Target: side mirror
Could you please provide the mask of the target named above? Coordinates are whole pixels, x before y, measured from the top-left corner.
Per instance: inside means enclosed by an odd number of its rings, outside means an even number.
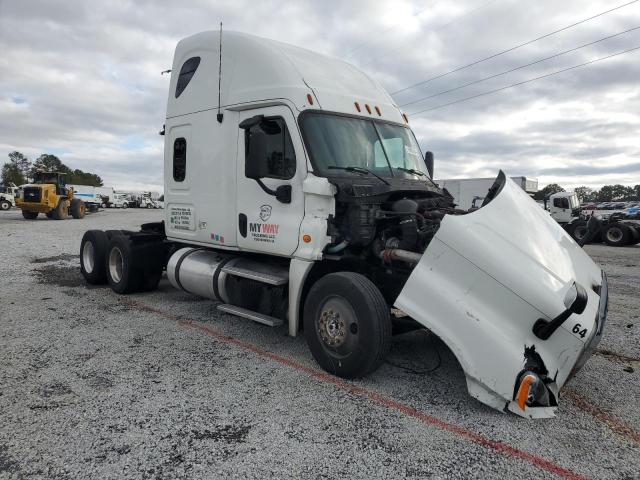
[[[428,150],[425,154],[425,159],[424,159],[426,167],[429,173],[430,178],[433,179],[434,167],[434,156],[432,152]]]
[[[588,299],[587,293],[584,287],[574,282],[574,283],[565,296],[564,303],[566,310],[550,321],[543,319],[539,319],[535,322],[532,330],[535,335],[542,340],[546,340],[573,314],[579,314],[583,313],[586,307]]]
[[[248,148],[245,155],[245,177],[257,180],[267,176],[266,147],[266,136],[264,132],[259,130],[250,133],[246,131],[245,135],[249,135],[248,140],[245,144]]]

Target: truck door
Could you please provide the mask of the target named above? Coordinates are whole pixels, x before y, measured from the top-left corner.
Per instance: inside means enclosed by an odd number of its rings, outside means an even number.
[[[292,255],[298,247],[300,226],[304,216],[304,197],[302,191],[302,183],[307,173],[305,156],[298,128],[294,116],[289,108],[284,106],[271,107],[240,112],[238,130],[237,183],[238,245],[241,249],[286,256]],[[247,160],[249,151],[253,159],[258,158],[261,172],[259,180],[247,177]],[[290,195],[286,194],[290,188]]]

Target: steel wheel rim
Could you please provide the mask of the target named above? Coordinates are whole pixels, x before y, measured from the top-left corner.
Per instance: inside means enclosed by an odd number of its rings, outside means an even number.
[[[113,247],[109,254],[109,259],[108,263],[109,267],[109,272],[112,279],[115,283],[119,283],[122,279],[123,265],[123,256],[121,250],[117,247]]]
[[[95,250],[92,242],[85,242],[82,255],[82,259],[84,270],[88,273],[92,273],[94,269],[94,254]]]
[[[586,231],[587,231],[586,227],[577,227],[574,232],[574,235],[576,239],[580,240],[586,235]]]
[[[617,227],[615,227],[607,230],[606,235],[608,240],[615,243],[620,241],[623,237],[623,233],[621,229]]]
[[[336,355],[341,356],[345,356],[351,353],[358,342],[358,337],[359,327],[356,315],[352,307],[344,298],[337,296],[331,296],[326,299],[319,310],[315,325],[318,336],[324,348]]]

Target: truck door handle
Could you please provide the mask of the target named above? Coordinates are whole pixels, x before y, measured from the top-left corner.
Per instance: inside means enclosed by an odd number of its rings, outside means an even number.
[[[247,217],[245,214],[241,213],[239,215],[239,231],[241,235],[241,236],[246,238],[247,234]]]

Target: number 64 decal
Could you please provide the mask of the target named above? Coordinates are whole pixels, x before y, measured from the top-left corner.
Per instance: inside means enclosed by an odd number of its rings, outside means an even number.
[[[582,329],[582,327],[580,323],[576,323],[572,328],[572,332],[578,335],[582,338],[584,338],[588,332],[587,328]]]

